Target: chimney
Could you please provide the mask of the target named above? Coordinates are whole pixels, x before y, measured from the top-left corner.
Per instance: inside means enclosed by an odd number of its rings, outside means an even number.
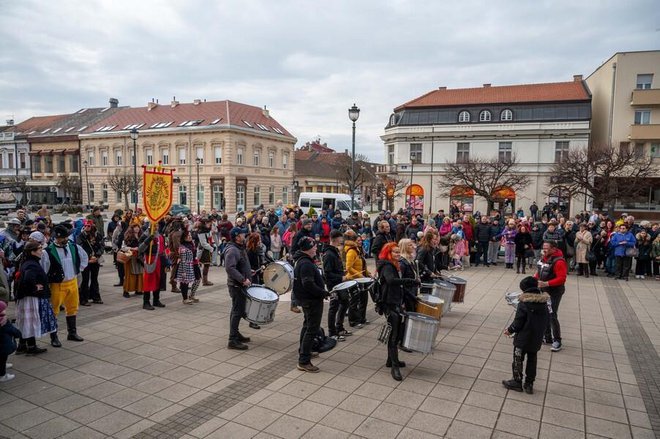
[[[147,109],[149,111],[150,111],[158,106],[158,104],[152,100],[152,102],[148,102]]]
[[[202,99],[194,99],[193,104],[196,105],[200,105],[202,101],[200,100]]]
[[[485,83],[484,85],[483,83],[483,88],[489,88],[491,87],[491,83]]]
[[[179,103],[179,101],[177,101],[175,96],[173,96],[173,100],[171,102],[171,106],[172,108],[176,107]]]
[[[440,86],[439,85],[438,90],[447,90],[447,87],[445,86]]]
[[[6,121],[6,125],[9,126],[13,126],[14,124],[14,119],[7,119]]]
[[[576,82],[581,82],[583,79],[583,75],[579,74],[581,75],[573,75],[573,81]]]
[[[109,104],[110,108],[118,108],[118,99],[114,98],[110,98],[109,100]]]
[[[267,118],[270,118],[269,113],[269,111],[265,105],[264,106],[264,107],[262,111],[263,115]]]

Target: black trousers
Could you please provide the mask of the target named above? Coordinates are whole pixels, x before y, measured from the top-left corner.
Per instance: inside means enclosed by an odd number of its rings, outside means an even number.
[[[343,325],[346,314],[349,307],[349,302],[338,297],[331,299],[329,303],[328,316],[328,336],[336,336],[339,332],[344,330],[344,325]]]
[[[0,354],[0,376],[4,376],[6,373],[6,364],[8,359],[8,355],[4,354]]]
[[[232,305],[230,313],[230,324],[229,341],[239,341],[239,326],[241,318],[245,317],[246,297],[244,292],[241,288],[233,287],[229,287],[229,293],[232,300]]]
[[[388,359],[393,366],[399,362],[398,353],[398,345],[403,336],[403,318],[398,312],[390,311],[387,316],[387,320],[392,329],[388,341]]]
[[[525,357],[527,357],[527,361],[525,369],[525,384],[533,384],[536,376],[537,358],[537,352],[527,352],[520,348],[514,348],[512,368],[514,380],[522,383],[523,379],[523,364]]]
[[[546,327],[544,339],[551,340],[561,342],[561,334],[560,325],[558,319],[558,310],[564,291],[565,291],[563,285],[559,291],[552,292],[548,291],[550,295],[551,299],[551,306],[552,312],[550,316],[548,324]]]
[[[363,291],[358,290],[350,294],[349,298],[348,319],[351,326],[366,322],[366,312],[368,304],[368,291],[365,290]]]
[[[80,303],[84,303],[90,300],[101,300],[98,279],[100,265],[96,263],[91,263],[82,271],[82,280],[79,292]]]
[[[628,278],[631,266],[632,258],[625,256],[616,256],[616,276],[619,278]]]
[[[488,265],[488,255],[489,241],[478,241],[477,244],[477,252],[475,261],[475,265],[479,265],[481,262],[479,261],[483,258],[483,263],[484,265]]]
[[[299,359],[298,364],[309,364],[311,361],[312,347],[314,339],[318,333],[322,319],[323,309],[323,300],[305,300],[299,302],[304,314],[304,320],[300,335]]]
[[[117,262],[117,253],[113,251],[113,261],[115,264],[119,279],[119,284],[123,284],[124,282],[125,273],[124,264],[119,262]]]

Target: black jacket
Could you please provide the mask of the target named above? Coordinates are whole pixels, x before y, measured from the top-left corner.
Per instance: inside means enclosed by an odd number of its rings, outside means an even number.
[[[49,282],[47,274],[43,269],[40,263],[40,259],[29,254],[24,260],[19,270],[19,276],[18,287],[15,292],[17,300],[27,297],[49,298],[50,296]],[[36,285],[39,284],[44,288],[38,291]]]
[[[229,242],[224,252],[225,256],[225,268],[227,275],[228,286],[235,288],[242,288],[245,279],[251,279],[251,266],[244,246],[240,246],[233,242]]]
[[[419,269],[419,276],[422,282],[427,283],[432,283],[432,279],[431,275],[435,270],[436,266],[435,259],[435,251],[431,248],[419,247],[416,259],[418,263]]]
[[[392,239],[389,233],[384,233],[379,231],[376,235],[372,243],[371,249],[371,253],[377,260],[379,254],[381,250],[385,244],[392,241]]]
[[[417,282],[413,283],[408,283],[403,285],[404,295],[403,301],[407,312],[414,312],[415,310],[417,291]],[[416,268],[414,266],[414,262],[411,262],[404,258],[400,258],[401,277],[404,279],[411,279],[416,280],[417,278]]]
[[[293,293],[298,301],[322,301],[327,295],[321,272],[312,259],[305,253],[300,251],[293,255],[295,261],[294,270],[294,276]]]
[[[531,231],[530,230],[530,235],[532,240],[532,244],[534,249],[540,249],[542,248],[543,240],[543,230],[539,227],[535,231],[533,227]]]
[[[294,237],[292,241],[291,249],[290,250],[291,254],[295,254],[299,249],[301,240],[306,237],[309,237],[314,238],[314,237],[311,230],[309,231],[304,228],[302,228]]]
[[[386,260],[379,260],[377,264],[379,277],[383,278],[381,282],[381,287],[385,303],[388,309],[398,311],[404,302],[405,296],[405,291],[404,287],[416,285],[417,281],[414,279],[402,278],[401,274],[391,262]]]
[[[475,239],[480,242],[486,242],[491,240],[492,234],[492,228],[489,223],[485,223],[479,222],[475,228]]]
[[[344,269],[340,254],[339,253],[337,248],[333,246],[328,246],[323,256],[323,272],[325,281],[328,291],[330,291],[337,285],[341,283],[344,275]]]
[[[514,342],[514,346],[522,349],[526,352],[538,352],[541,348],[543,335],[549,318],[547,303],[550,297],[547,293],[533,292],[526,292],[519,296],[519,302],[514,320],[507,330],[511,333],[515,333]]]
[[[517,233],[514,239],[515,245],[515,254],[519,256],[524,256],[526,250],[525,245],[527,245],[529,250],[531,249],[532,243],[532,239],[530,233]]]

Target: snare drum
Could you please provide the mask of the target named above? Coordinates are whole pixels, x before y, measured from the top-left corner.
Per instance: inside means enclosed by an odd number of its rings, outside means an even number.
[[[279,299],[278,293],[268,288],[261,286],[251,286],[246,289],[246,308],[245,306],[246,319],[250,322],[258,324],[264,324],[271,323],[274,319],[275,310],[276,310]]]
[[[276,261],[267,265],[263,272],[264,286],[270,289],[280,295],[285,294],[291,290],[293,286],[294,272],[293,268],[288,262],[282,261]]]
[[[466,290],[467,281],[461,278],[453,276],[449,277],[445,280],[455,286],[455,291],[453,297],[452,302],[457,303],[463,303]]]
[[[416,313],[408,313],[405,328],[402,345],[408,349],[426,354],[430,353],[434,347],[439,327],[439,321],[427,315]]]
[[[371,278],[367,277],[366,277],[354,279],[356,283],[357,282],[359,290],[362,292],[367,291],[372,287],[375,281]]]
[[[444,305],[444,301],[437,297],[430,295],[423,294],[423,295],[418,296],[418,301],[416,305],[416,312],[421,314],[425,314],[438,320],[440,320],[442,314],[442,310]]]
[[[443,311],[442,313],[443,315],[447,312],[451,311],[452,302],[455,290],[455,286],[448,282],[438,279],[434,280],[434,286],[432,295],[441,299],[444,301]]]
[[[359,286],[357,281],[353,280],[348,280],[350,281],[343,282],[337,285],[333,288],[331,292],[337,294],[338,298],[342,301],[349,301],[350,296],[354,294],[355,292],[359,291]]]

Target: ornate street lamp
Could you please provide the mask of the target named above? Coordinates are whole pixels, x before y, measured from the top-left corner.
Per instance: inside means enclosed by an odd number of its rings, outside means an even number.
[[[130,132],[130,136],[133,141],[133,166],[134,174],[133,189],[133,193],[135,198],[134,209],[134,214],[137,214],[138,204],[138,200],[137,167],[137,148],[136,144],[139,134],[138,130],[134,127]]]
[[[356,122],[359,118],[360,110],[355,104],[348,110],[349,119],[352,121],[352,145],[351,168],[351,188],[350,186],[351,194],[351,213],[354,209],[355,185],[355,176],[354,172],[355,158],[355,142]]]
[[[197,213],[199,216],[200,212],[200,199],[199,195],[200,183],[200,167],[202,160],[201,158],[197,157],[196,160],[197,181],[196,195],[197,201]]]
[[[411,173],[409,191],[410,192],[409,199],[410,212],[411,216],[411,218],[414,213],[413,200],[412,187],[413,183],[413,179],[414,163],[416,159],[416,155],[412,152],[410,156],[411,166]]]
[[[85,177],[87,189],[87,195],[88,201],[87,205],[89,206],[91,205],[90,200],[89,184],[88,173],[88,164],[87,160],[83,160],[83,165],[85,169]]]

